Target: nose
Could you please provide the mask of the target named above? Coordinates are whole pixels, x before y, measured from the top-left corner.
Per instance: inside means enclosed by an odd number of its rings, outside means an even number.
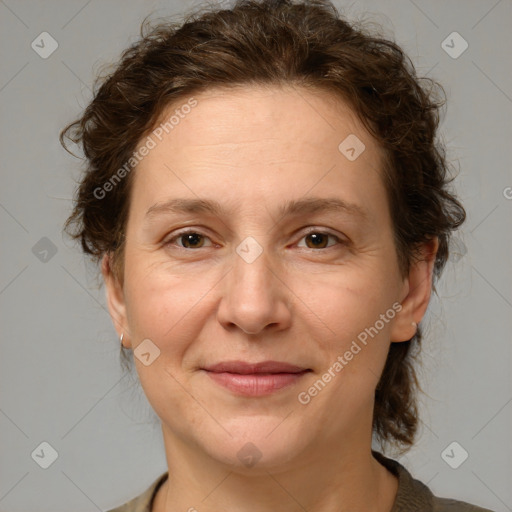
[[[234,251],[232,270],[223,281],[222,296],[217,315],[218,320],[226,329],[231,330],[237,327],[245,333],[254,335],[271,330],[282,330],[290,325],[291,317],[290,307],[293,294],[284,282],[284,276],[279,264],[272,261],[264,250],[254,261],[246,260]]]

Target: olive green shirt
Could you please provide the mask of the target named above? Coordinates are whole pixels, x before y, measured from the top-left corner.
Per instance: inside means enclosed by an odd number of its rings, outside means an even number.
[[[383,465],[398,477],[398,491],[391,512],[494,512],[465,502],[445,498],[435,497],[428,487],[418,480],[414,479],[410,473],[397,461],[387,458],[377,451],[372,451],[375,458]],[[161,474],[145,492],[117,508],[107,511],[110,512],[151,512],[153,500],[160,486],[164,483],[168,476],[168,472]]]

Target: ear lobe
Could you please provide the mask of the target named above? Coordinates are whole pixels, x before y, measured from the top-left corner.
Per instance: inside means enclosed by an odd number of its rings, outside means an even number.
[[[130,336],[128,330],[128,325],[126,317],[126,308],[123,288],[118,278],[113,270],[111,255],[110,253],[105,253],[101,262],[101,270],[105,284],[107,304],[112,321],[119,337],[123,334],[123,345],[126,347],[129,343]]]
[[[402,310],[397,314],[391,332],[391,342],[400,342],[410,340],[416,332],[417,326],[423,317],[428,307],[432,289],[434,263],[439,245],[438,237],[434,237],[422,246],[418,258],[412,263],[407,277],[404,282],[404,298],[401,302],[402,306]]]

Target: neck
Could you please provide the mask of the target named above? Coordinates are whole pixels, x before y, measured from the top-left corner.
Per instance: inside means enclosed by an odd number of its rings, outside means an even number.
[[[309,453],[305,453],[291,461],[287,467],[271,468],[256,465],[250,469],[236,469],[211,458],[177,439],[163,428],[169,471],[169,477],[159,490],[153,505],[152,512],[173,512],[177,511],[202,512],[212,512],[222,510],[235,510],[239,512],[261,512],[271,510],[287,512],[306,510],[313,512],[351,512],[355,510],[366,512],[391,512],[398,488],[398,479],[374,458],[369,446],[339,448],[335,450],[332,443],[327,443],[324,449],[317,447]]]

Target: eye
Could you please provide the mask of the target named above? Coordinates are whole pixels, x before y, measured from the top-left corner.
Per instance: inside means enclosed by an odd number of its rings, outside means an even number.
[[[204,247],[204,239],[210,239],[206,236],[196,231],[193,230],[184,231],[179,233],[167,241],[166,240],[165,245],[175,245],[173,240],[182,240],[183,245],[178,244],[179,248],[189,249],[193,249],[200,248]]]
[[[209,247],[204,245],[204,240],[211,240],[206,236],[194,230],[187,230],[179,233],[165,242],[165,245],[169,245],[176,246],[183,249],[199,249],[205,247]],[[322,249],[331,247],[337,243],[333,243],[327,246],[329,238],[333,239],[340,244],[344,243],[342,239],[331,233],[318,230],[314,231],[311,231],[302,237],[301,240],[306,239],[306,245],[298,245],[298,247],[304,247],[312,249]],[[173,243],[177,240],[181,240],[181,244]],[[213,246],[210,242],[210,247]]]
[[[316,249],[320,248],[321,249],[329,247],[336,244],[326,245],[329,237],[335,239],[339,243],[344,243],[341,239],[335,235],[328,232],[318,231],[311,231],[301,238],[306,240],[306,247]],[[307,245],[309,239],[311,246]]]

